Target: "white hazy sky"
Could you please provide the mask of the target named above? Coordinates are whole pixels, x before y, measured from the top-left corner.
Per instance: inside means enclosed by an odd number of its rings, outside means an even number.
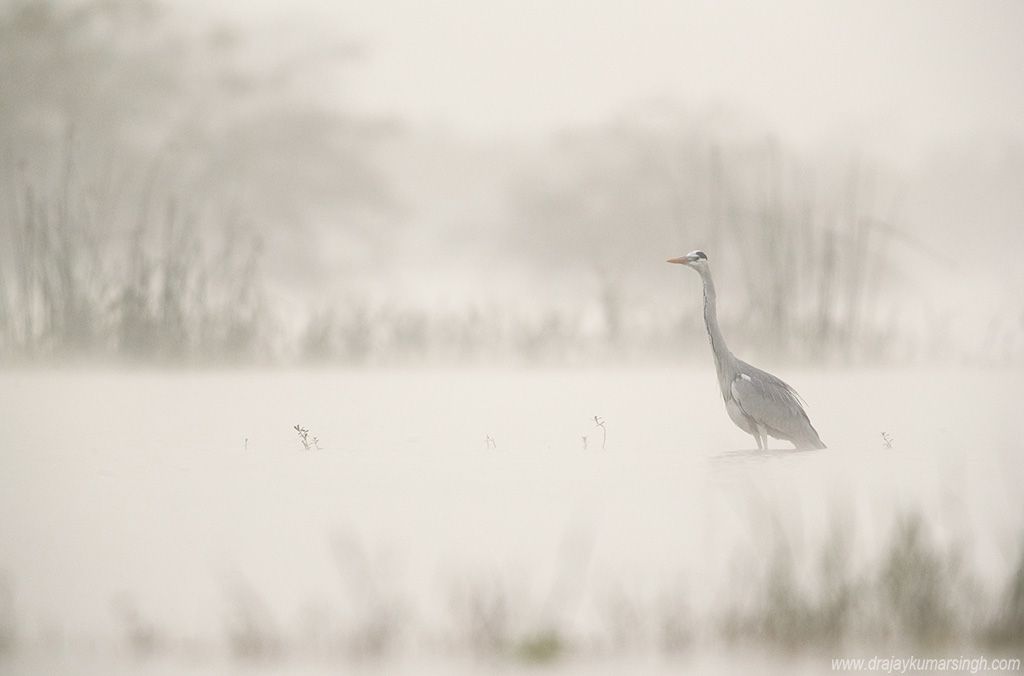
[[[178,0],[172,6],[198,27],[211,20],[235,25],[251,33],[250,53],[272,62],[286,54],[353,38],[366,50],[360,62],[326,86],[325,94],[414,125],[440,128],[479,139],[520,139],[578,125],[601,123],[655,100],[669,100],[701,115],[723,109],[805,151],[864,154],[918,178],[927,176],[938,149],[974,147],[998,151],[1008,143],[1024,144],[1024,0],[951,2],[942,0],[850,1],[775,0],[771,2],[540,0],[363,0],[253,0],[236,4]],[[930,206],[927,191],[908,204],[902,215],[910,229],[923,233],[936,251],[967,247],[985,262],[972,272],[999,299],[1010,278],[1020,287],[1018,206],[1006,206],[1019,189],[989,185],[991,173],[974,175],[978,202],[965,214],[950,214],[945,203]],[[974,306],[980,287],[948,279]],[[964,180],[949,178],[950,191],[965,193]],[[309,80],[323,86],[323,73],[312,73]],[[990,218],[980,215],[991,201]]]
[[[366,108],[475,135],[515,135],[604,120],[638,102],[665,97],[700,111],[723,105],[739,111],[797,143],[843,142],[901,153],[940,141],[983,132],[1024,139],[1024,2],[910,2],[728,2],[531,0],[365,1],[301,0],[287,3],[265,0],[206,8],[196,0],[193,10],[255,29],[281,44],[304,39],[308,32],[357,38],[368,50],[365,58],[341,87]]]

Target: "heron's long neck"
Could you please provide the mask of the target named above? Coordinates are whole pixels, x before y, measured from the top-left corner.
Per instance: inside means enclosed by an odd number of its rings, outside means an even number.
[[[723,373],[723,367],[731,363],[732,355],[725,342],[720,329],[717,316],[717,300],[715,287],[710,271],[700,271],[703,282],[704,300],[704,318],[711,345],[717,371],[721,380]]]

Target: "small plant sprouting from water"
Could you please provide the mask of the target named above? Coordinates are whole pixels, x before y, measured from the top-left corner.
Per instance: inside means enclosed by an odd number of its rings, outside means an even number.
[[[304,450],[321,450],[318,437],[310,435],[309,429],[297,424],[292,428],[297,432],[300,441],[303,446]]]
[[[883,441],[883,445],[885,449],[892,449],[894,446],[894,441],[892,437],[887,433],[883,431],[881,435]]]
[[[497,448],[496,442],[494,438],[490,435],[486,435],[485,438],[486,449],[492,449],[496,450]]]
[[[583,450],[587,450],[588,448],[588,439],[587,435],[582,435],[581,437],[583,446]]]
[[[595,425],[601,429],[602,433],[602,443],[601,447],[603,451],[606,446],[607,434],[604,419],[599,417],[595,415],[593,418]],[[584,442],[585,448],[586,446],[586,442]]]

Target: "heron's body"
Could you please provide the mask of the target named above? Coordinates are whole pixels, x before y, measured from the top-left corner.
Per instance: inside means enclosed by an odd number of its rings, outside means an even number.
[[[717,312],[717,298],[706,255],[699,250],[684,257],[672,259],[668,262],[685,264],[698,272],[702,278],[704,293],[704,319],[712,349],[719,385],[729,417],[740,429],[754,437],[759,449],[767,449],[767,436],[790,441],[799,449],[820,449],[825,447],[803,408],[800,398],[796,391],[782,380],[735,357],[727,347],[718,325]]]

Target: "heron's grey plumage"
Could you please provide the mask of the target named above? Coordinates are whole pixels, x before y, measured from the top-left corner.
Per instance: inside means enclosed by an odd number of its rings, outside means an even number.
[[[698,272],[702,278],[704,294],[704,319],[712,349],[720,388],[729,416],[738,427],[754,437],[759,447],[766,449],[768,436],[790,441],[799,449],[820,449],[825,447],[803,408],[800,397],[794,389],[782,380],[735,357],[725,343],[717,320],[717,296],[705,253],[696,251],[668,262],[685,264]]]

